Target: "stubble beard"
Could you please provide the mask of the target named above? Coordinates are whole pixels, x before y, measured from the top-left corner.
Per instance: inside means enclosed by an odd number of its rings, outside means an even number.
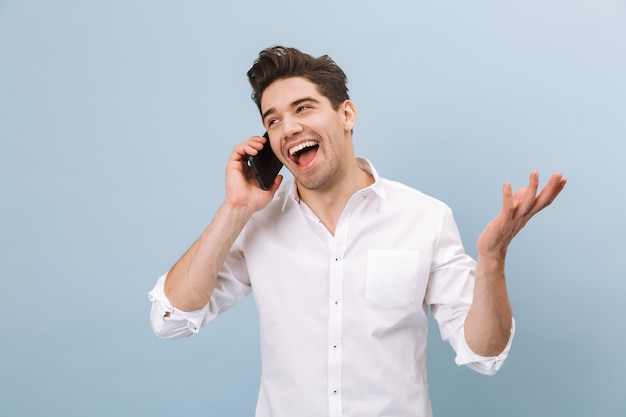
[[[298,184],[305,189],[311,191],[319,191],[328,189],[344,175],[340,160],[336,160],[322,169],[323,172],[314,173],[314,175],[305,177],[301,176],[296,177]]]

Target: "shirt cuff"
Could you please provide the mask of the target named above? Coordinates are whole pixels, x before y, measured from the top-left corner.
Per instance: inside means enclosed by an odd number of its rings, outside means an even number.
[[[165,293],[164,286],[166,275],[162,275],[147,296],[152,303],[152,307],[150,315],[152,329],[159,337],[170,338],[176,338],[188,336],[198,332],[206,316],[207,306],[202,309],[189,312],[182,311],[173,307]]]
[[[455,359],[456,364],[460,366],[465,365],[471,369],[485,375],[494,375],[500,370],[511,348],[512,342],[515,332],[515,321],[513,318],[509,340],[503,351],[499,355],[488,357],[479,355],[473,352],[471,348],[468,345],[465,338],[464,329],[461,329],[461,333],[456,351],[457,355]]]

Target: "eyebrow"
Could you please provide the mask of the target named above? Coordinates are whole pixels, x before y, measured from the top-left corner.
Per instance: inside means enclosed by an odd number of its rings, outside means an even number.
[[[319,103],[319,100],[309,96],[308,96],[296,100],[291,103],[290,103],[289,107],[292,108],[296,107],[301,104],[305,102],[310,102]],[[276,112],[276,108],[271,108],[262,114],[262,120],[265,121],[266,117]]]

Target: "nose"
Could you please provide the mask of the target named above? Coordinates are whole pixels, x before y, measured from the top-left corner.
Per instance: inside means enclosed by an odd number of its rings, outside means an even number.
[[[302,131],[302,126],[297,119],[291,116],[285,116],[282,121],[283,133],[284,138],[288,138]]]

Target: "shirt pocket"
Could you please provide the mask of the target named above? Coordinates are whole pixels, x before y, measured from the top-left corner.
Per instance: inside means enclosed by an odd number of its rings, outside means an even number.
[[[414,303],[418,280],[419,252],[412,250],[369,250],[367,262],[366,295],[367,300],[380,306],[390,309],[402,307]]]

